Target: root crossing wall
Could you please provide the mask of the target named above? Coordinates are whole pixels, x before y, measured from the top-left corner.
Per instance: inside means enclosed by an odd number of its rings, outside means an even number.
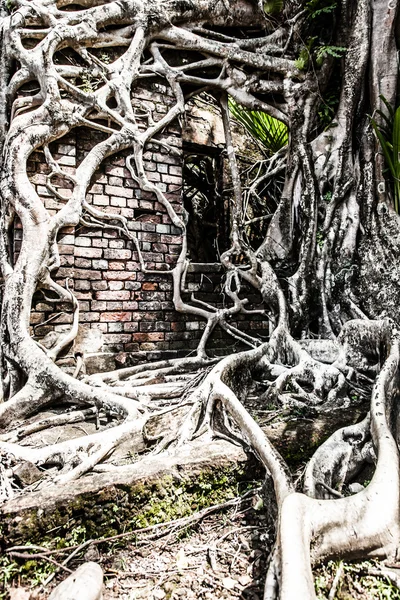
[[[154,194],[142,191],[130,175],[125,163],[128,152],[108,158],[94,177],[87,201],[105,212],[123,214],[128,220],[128,226],[137,236],[148,268],[159,270],[161,275],[149,275],[142,272],[132,243],[116,230],[81,226],[64,229],[59,237],[59,247],[61,263],[55,279],[64,285],[67,277],[80,305],[80,325],[100,330],[103,335],[103,350],[114,352],[153,352],[186,354],[195,349],[205,324],[176,312],[173,307],[171,277],[161,272],[173,267],[180,250],[181,239],[179,230],[172,225],[164,207],[156,201]],[[177,213],[182,213],[182,137],[177,125],[163,132],[158,139],[177,150],[179,154],[174,154],[160,144],[152,143],[146,148],[145,163],[148,179],[156,183],[166,194]],[[78,127],[68,136],[50,145],[53,156],[65,173],[74,174],[77,167],[91,148],[105,137],[103,133]],[[70,306],[45,302],[41,294],[36,293],[31,322],[35,338],[40,339],[68,328],[72,320]],[[200,299],[222,307],[224,300],[220,293],[222,271],[219,266],[199,265],[193,267],[188,279],[188,288]],[[31,158],[29,175],[32,182],[49,211],[58,211],[62,203],[46,186],[46,177],[49,171],[43,153],[37,152]],[[155,121],[162,118],[174,100],[163,87],[155,84],[151,90],[136,90],[135,98],[148,108]],[[65,198],[72,194],[72,184],[64,177],[52,178],[52,184]],[[227,341],[226,335],[217,328],[211,341],[211,347],[226,349],[227,343],[235,347],[235,341]],[[242,326],[265,331],[269,326],[261,316],[255,316],[249,324]],[[22,231],[17,225],[14,242],[16,255],[21,242]]]

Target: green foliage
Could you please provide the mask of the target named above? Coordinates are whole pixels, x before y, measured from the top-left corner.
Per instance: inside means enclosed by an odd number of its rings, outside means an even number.
[[[338,600],[348,600],[351,598],[364,598],[367,600],[400,600],[400,590],[395,587],[383,573],[380,575],[368,575],[370,570],[379,570],[380,563],[376,561],[372,560],[358,563],[351,563],[330,561],[317,567],[314,581],[316,594],[318,600],[326,600],[328,599],[334,577],[339,567],[343,568],[338,587],[335,596]]]
[[[382,118],[382,123],[380,126],[375,119],[371,118],[371,123],[378,139],[380,143],[387,167],[392,179],[394,198],[394,206],[397,213],[399,213],[400,201],[400,105],[395,111],[384,97],[380,96],[387,109],[387,114],[377,109],[376,113]]]
[[[273,117],[261,111],[254,111],[243,108],[230,99],[229,102],[229,107],[235,119],[243,125],[248,132],[253,137],[263,145],[269,155],[272,155],[288,144],[288,128],[284,123]]]
[[[295,65],[298,70],[303,71],[307,69],[309,62],[309,52],[307,48],[304,46],[301,50],[299,55],[295,61]]]
[[[310,19],[317,19],[318,17],[330,15],[335,12],[337,6],[337,2],[330,0],[310,0],[306,5],[306,10],[308,11]]]
[[[283,0],[265,0],[263,5],[264,9],[264,12],[268,15],[272,16],[280,13],[283,7]]]
[[[69,545],[75,546],[85,542],[86,540],[86,527],[83,525],[79,525],[71,530],[70,534]]]
[[[322,249],[324,244],[324,236],[322,231],[317,231],[316,236],[316,241],[319,247]]]
[[[295,61],[296,68],[302,71],[306,70],[308,68],[310,60],[312,48],[317,38],[316,36],[308,38],[306,43],[301,49],[298,57]]]
[[[317,114],[321,125],[324,129],[328,129],[331,125],[332,120],[339,102],[339,98],[337,93],[333,92],[328,94],[322,98],[322,102],[318,110]]]
[[[14,0],[2,0],[2,5],[9,14],[11,14],[13,11],[15,7],[15,5]]]
[[[304,45],[300,51],[299,55],[295,62],[296,67],[300,70],[306,70],[309,65],[311,57],[315,60],[315,64],[320,67],[327,56],[330,56],[334,58],[339,58],[343,57],[347,49],[344,47],[320,44],[314,48],[317,37],[313,35],[313,37],[308,38],[306,45]]]
[[[79,86],[82,91],[89,94],[93,93],[97,89],[101,83],[101,79],[94,76],[89,69],[85,69],[81,77],[83,83]]]
[[[112,61],[111,56],[106,52],[104,52],[100,54],[100,60],[105,64],[110,64]]]
[[[55,570],[55,566],[48,562],[33,560],[29,560],[20,565],[11,558],[5,555],[0,558],[0,600],[6,600],[9,596],[9,590],[13,583],[17,579],[24,579],[32,588],[42,584],[45,579]]]
[[[345,47],[324,45],[318,47],[315,51],[315,56],[317,65],[320,66],[322,65],[324,59],[329,56],[336,58],[341,58],[345,54],[347,49]]]
[[[12,581],[16,575],[20,572],[20,568],[18,564],[5,555],[0,558],[0,600],[5,599],[8,595],[7,589],[8,590]]]

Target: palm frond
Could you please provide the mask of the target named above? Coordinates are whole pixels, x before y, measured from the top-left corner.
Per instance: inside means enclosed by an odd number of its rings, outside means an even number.
[[[379,126],[375,119],[371,118],[371,123],[379,142],[385,159],[386,165],[391,175],[394,193],[394,204],[396,212],[400,213],[400,106],[395,111],[384,96],[379,96],[387,109],[387,114],[379,110],[375,111],[381,118],[382,122]]]
[[[262,144],[270,155],[274,154],[288,144],[288,128],[284,123],[266,113],[259,111],[255,111],[244,108],[231,99],[229,101],[229,107],[234,118],[243,125],[248,132],[258,141]]]

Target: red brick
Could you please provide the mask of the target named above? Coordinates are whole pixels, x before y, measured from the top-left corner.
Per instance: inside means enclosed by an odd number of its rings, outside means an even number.
[[[133,340],[139,342],[150,342],[163,341],[164,339],[164,333],[148,332],[150,333],[134,333],[133,336]]]
[[[130,321],[131,319],[131,313],[129,312],[105,312],[107,313],[102,313],[100,316],[100,322],[115,322]]]
[[[136,273],[132,273],[128,271],[124,270],[126,271],[111,271],[113,272],[108,271],[103,273],[104,279],[118,281],[131,280],[135,279],[136,275]]]
[[[150,291],[155,291],[158,289],[158,285],[157,283],[153,283],[145,282],[147,283],[143,283],[142,288],[143,290]]]
[[[58,248],[60,255],[73,255],[74,253],[74,246],[70,245],[64,245],[60,244],[58,247]]]
[[[90,269],[91,265],[91,260],[83,258],[77,257],[75,257],[75,265],[80,268],[83,269]]]

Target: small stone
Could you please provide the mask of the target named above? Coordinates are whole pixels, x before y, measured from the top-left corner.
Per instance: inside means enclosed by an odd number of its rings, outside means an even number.
[[[91,561],[98,562],[100,558],[100,554],[98,549],[96,545],[91,545],[87,550],[84,555],[85,562],[86,561]]]
[[[160,588],[153,591],[153,597],[157,600],[163,600],[165,597],[166,599],[166,593]]]
[[[248,585],[252,582],[252,578],[248,575],[243,575],[238,578],[240,585],[244,587]]]
[[[15,477],[17,481],[22,487],[26,487],[36,482],[43,477],[43,472],[38,469],[34,464],[28,461],[24,461],[15,468],[13,472]]]
[[[360,492],[364,490],[365,488],[359,483],[353,483],[348,486],[348,490],[349,490],[351,494],[355,494]]]
[[[176,564],[178,569],[183,569],[187,568],[188,564],[188,562],[187,558],[185,554],[184,548],[181,548],[178,552],[176,558]]]
[[[222,579],[222,584],[225,589],[232,590],[237,585],[237,581],[231,578],[227,577]]]

